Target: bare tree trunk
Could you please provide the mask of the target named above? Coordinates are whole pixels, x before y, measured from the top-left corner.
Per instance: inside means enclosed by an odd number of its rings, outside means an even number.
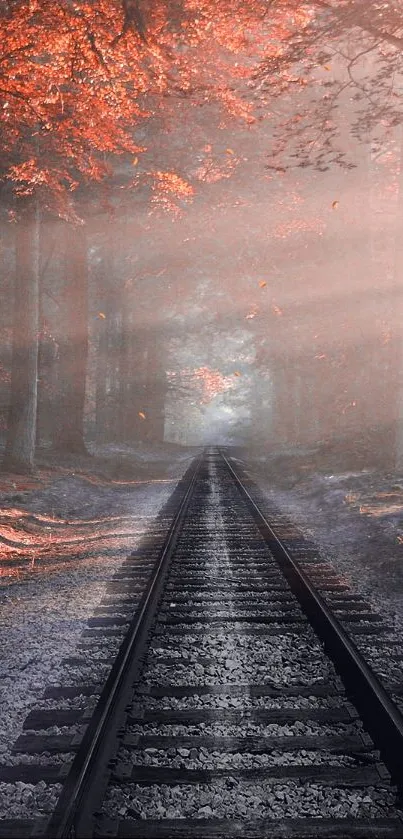
[[[98,442],[103,443],[107,439],[106,428],[106,401],[107,397],[106,392],[107,366],[107,338],[105,326],[103,323],[99,326],[97,338],[96,371],[95,398],[95,435]]]
[[[394,325],[398,340],[399,350],[397,381],[396,431],[395,444],[395,464],[397,469],[401,470],[403,467],[403,333],[401,317],[402,305],[402,294],[401,294],[403,275],[403,239],[402,235],[403,217],[403,128],[400,126],[400,162],[399,185],[395,247],[394,279],[397,292],[395,312],[396,316]]]
[[[129,324],[128,347],[127,378],[125,418],[125,439],[131,441],[146,440],[146,434],[145,421],[141,415],[146,411],[147,361],[147,341],[145,331],[138,324],[136,317],[132,317]]]
[[[37,445],[51,441],[55,424],[54,412],[57,405],[57,396],[59,379],[57,365],[58,345],[54,323],[53,312],[56,308],[57,315],[56,322],[59,322],[60,307],[59,302],[60,294],[61,264],[64,254],[60,233],[62,226],[61,221],[41,218],[40,246],[39,305],[38,387],[37,430]],[[51,282],[47,280],[51,275]]]
[[[145,439],[150,442],[163,442],[165,421],[165,400],[167,389],[166,373],[163,358],[161,327],[157,333],[158,327],[154,327],[154,330],[149,332],[147,339],[147,374],[145,396],[145,412],[146,416],[145,427]]]
[[[65,285],[61,305],[63,310],[61,315],[65,324],[64,336],[60,339],[59,354],[60,386],[57,415],[57,426],[54,430],[53,446],[56,450],[76,454],[87,454],[84,439],[84,414],[88,347],[88,277],[86,233],[83,227],[75,227],[68,225],[66,230],[65,271]]]
[[[109,227],[104,238],[102,252],[102,260],[98,268],[97,281],[97,304],[100,308],[97,333],[96,397],[96,435],[99,442],[110,442],[115,440],[118,418],[116,414],[120,390],[119,379],[120,351],[119,346],[121,329],[120,293],[117,287],[117,271],[115,255],[116,242],[115,238],[117,234],[110,220]]]
[[[119,382],[120,386],[120,393],[118,409],[120,439],[127,442],[129,435],[129,418],[130,414],[129,397],[131,386],[130,380],[132,375],[131,364],[131,332],[132,328],[131,323],[131,314],[128,300],[123,300],[122,313],[121,353],[120,376]]]
[[[7,437],[3,468],[18,473],[29,473],[33,471],[35,453],[37,409],[38,341],[39,276],[40,240],[40,211],[36,202],[27,211],[22,218],[16,231],[16,266],[14,296],[14,311],[11,389]]]

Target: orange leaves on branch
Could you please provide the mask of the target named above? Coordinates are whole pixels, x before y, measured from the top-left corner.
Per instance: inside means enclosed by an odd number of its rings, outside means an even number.
[[[63,0],[10,3],[9,15],[0,15],[0,39],[2,46],[2,92],[5,105],[0,111],[0,144],[4,176],[15,184],[14,190],[19,196],[38,195],[44,206],[73,221],[74,213],[68,194],[78,187],[77,171],[84,180],[99,180],[109,174],[110,168],[105,162],[105,153],[137,152],[141,150],[133,140],[132,127],[144,115],[136,100],[138,93],[146,91],[146,78],[140,67],[136,81],[137,94],[133,95],[133,60],[136,50],[123,39],[113,50],[111,43],[120,30],[123,17],[120,0],[100,0],[96,3],[68,3]]]
[[[274,61],[281,55],[283,43],[294,33],[301,33],[313,14],[296,2],[267,4],[267,0],[186,0],[182,3],[163,0],[97,0],[96,4],[89,0],[23,0],[7,4],[8,13],[0,16],[0,39],[3,49],[1,68],[4,106],[0,110],[0,146],[5,174],[15,185],[19,195],[39,194],[47,206],[66,216],[70,213],[69,194],[83,181],[100,180],[110,174],[110,166],[105,163],[113,154],[130,154],[135,168],[141,149],[133,140],[133,130],[139,121],[151,115],[139,103],[170,93],[189,96],[195,104],[217,103],[225,114],[249,124],[255,122],[253,98],[245,96],[245,87],[254,85],[256,67],[266,60]],[[178,174],[156,172],[153,202],[170,211],[179,212],[178,202],[191,200],[194,188]],[[233,149],[228,148],[216,159],[202,159],[195,176],[210,183],[229,177],[240,162]],[[290,77],[289,84],[305,85],[305,80]],[[131,186],[138,186],[141,176],[136,173]],[[212,148],[206,145],[205,153],[212,156]]]
[[[214,183],[230,178],[240,162],[239,158],[237,157],[232,149],[226,149],[227,158],[223,161],[222,154],[218,153],[214,156],[212,145],[208,144],[203,149],[205,154],[204,158],[200,164],[193,173],[197,179],[206,183]]]
[[[169,172],[157,171],[154,175],[156,182],[156,187],[159,191],[169,193],[177,197],[188,198],[194,194],[194,188],[183,178],[174,172]]]
[[[196,387],[196,396],[198,391],[200,396],[199,398],[200,404],[207,404],[219,394],[233,388],[234,384],[232,376],[224,376],[220,371],[212,369],[206,366],[203,366],[192,370],[188,368],[184,368],[180,373],[180,377],[191,393]]]
[[[191,201],[195,191],[192,185],[187,181],[176,173],[171,171],[166,172],[160,171],[153,173],[149,173],[153,181],[152,190],[153,192],[152,203],[160,208],[177,216],[181,214],[181,209],[176,202],[175,199],[187,202]]]

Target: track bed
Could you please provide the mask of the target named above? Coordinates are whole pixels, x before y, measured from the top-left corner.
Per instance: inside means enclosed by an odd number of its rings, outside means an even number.
[[[10,835],[98,837],[242,837],[320,839],[352,838],[403,839],[403,827],[395,783],[399,759],[389,746],[380,756],[380,731],[392,740],[403,728],[399,709],[388,696],[385,708],[391,718],[382,729],[369,715],[384,696],[373,673],[371,708],[364,723],[359,711],[361,685],[355,688],[353,664],[349,669],[324,626],[323,634],[317,614],[284,563],[279,549],[225,460],[216,449],[206,452],[197,471],[190,474],[188,491],[164,549],[143,563],[151,584],[131,620],[129,632],[99,700],[94,720],[81,706],[34,712],[26,721],[26,733],[16,742],[16,754],[37,756],[43,752],[57,757],[41,769],[48,785],[61,784],[66,771],[58,755],[77,754],[53,817],[33,825],[9,822]],[[342,641],[348,629],[346,656],[356,649],[354,640],[385,636],[389,628],[333,574],[316,567],[314,594],[330,613]],[[124,574],[110,594],[110,624],[105,611],[92,621],[113,633],[126,623],[130,602]],[[301,542],[299,558],[306,569],[312,559],[307,546]],[[34,775],[33,764],[22,760],[15,771]],[[62,728],[59,734],[51,734],[52,723]]]

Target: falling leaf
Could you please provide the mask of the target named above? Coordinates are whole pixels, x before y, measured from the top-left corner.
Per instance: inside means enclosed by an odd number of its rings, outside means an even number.
[[[106,315],[102,312],[98,312],[98,317],[102,319],[106,319]]]
[[[283,312],[281,308],[274,304],[272,306],[272,312],[278,316],[282,316],[283,314]]]
[[[233,375],[239,377],[241,376],[241,373],[239,371],[235,371]]]
[[[267,282],[263,280],[259,281],[259,287],[262,288],[266,287],[267,286]]]
[[[399,535],[397,537],[397,542],[401,544],[403,544],[403,536]]]
[[[134,157],[132,161],[132,165],[135,166],[137,165],[139,161],[138,157]]]
[[[331,69],[331,66],[329,65],[323,65],[324,69],[328,71],[332,70]]]
[[[233,149],[229,148],[227,148],[226,151],[227,154],[234,155],[234,153]]]
[[[334,200],[332,203],[332,209],[336,209],[338,207],[339,203],[339,201],[338,200]]]
[[[253,319],[258,314],[259,310],[257,305],[253,305],[248,313],[245,317],[247,319]]]
[[[323,354],[318,354],[313,357],[316,359],[325,359],[327,357],[326,354],[322,353]]]
[[[146,418],[146,416],[144,412],[140,411],[138,413],[139,417],[143,419],[144,421]]]

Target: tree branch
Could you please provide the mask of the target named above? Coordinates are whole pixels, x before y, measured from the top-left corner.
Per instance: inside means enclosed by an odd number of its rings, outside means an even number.
[[[124,14],[124,18],[122,30],[116,37],[112,43],[112,46],[115,46],[127,32],[130,28],[134,28],[135,32],[145,44],[148,44],[144,19],[139,6],[139,0],[122,0],[122,6]]]
[[[381,41],[385,41],[391,44],[400,50],[403,50],[403,38],[398,37],[393,34],[380,29],[364,18],[360,20],[357,13],[361,10],[353,5],[348,15],[345,15],[344,11],[337,9],[324,0],[313,0],[313,4],[330,12],[342,22],[349,20],[350,24],[356,25],[364,31]],[[354,21],[354,15],[358,17]]]

